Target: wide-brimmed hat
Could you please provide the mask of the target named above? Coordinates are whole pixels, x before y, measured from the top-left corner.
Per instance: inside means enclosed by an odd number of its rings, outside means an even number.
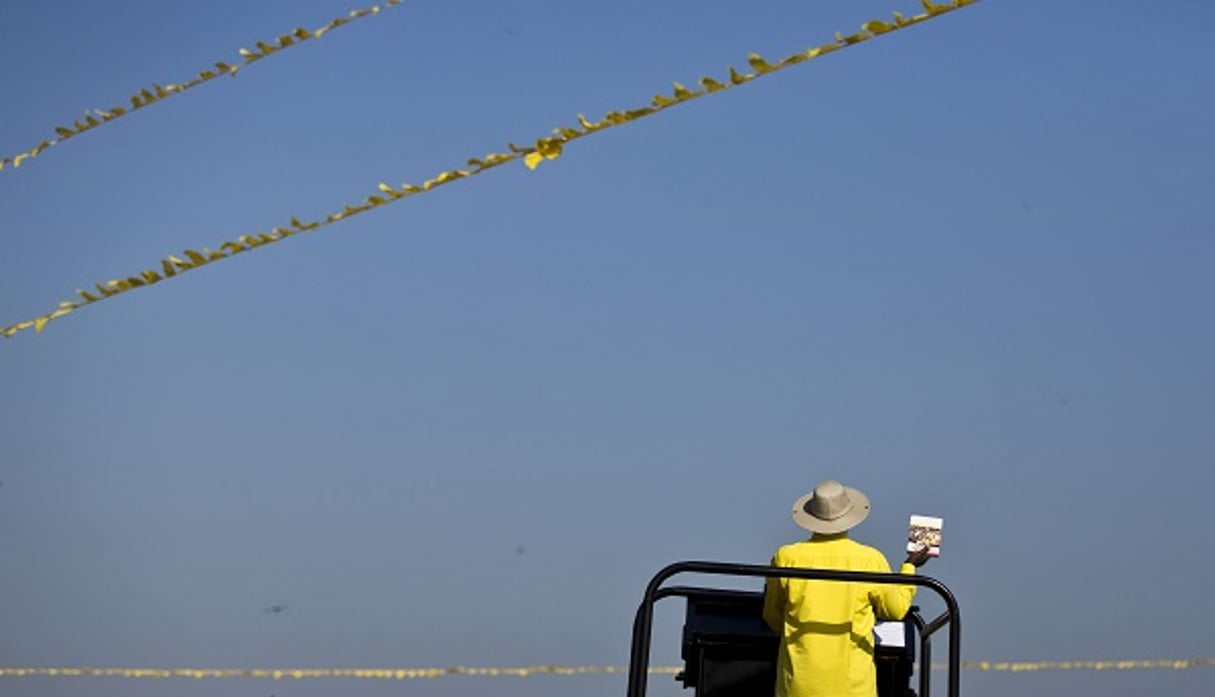
[[[793,506],[792,515],[794,521],[798,526],[813,532],[827,534],[844,532],[863,521],[869,515],[870,505],[868,497],[859,490],[844,486],[833,480],[827,480],[817,485],[812,492],[798,499]]]

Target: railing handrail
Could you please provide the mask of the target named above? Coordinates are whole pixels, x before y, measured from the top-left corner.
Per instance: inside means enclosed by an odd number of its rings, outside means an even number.
[[[648,584],[634,622],[628,681],[628,697],[646,697],[654,603],[659,598],[662,584],[673,576],[685,573],[695,573],[711,575],[855,582],[890,585],[913,585],[931,589],[945,601],[946,612],[928,624],[933,632],[946,624],[950,625],[947,697],[959,697],[960,681],[960,611],[954,594],[940,581],[929,576],[801,568],[705,561],[684,561],[671,564],[659,571]],[[921,654],[921,672],[930,670]]]

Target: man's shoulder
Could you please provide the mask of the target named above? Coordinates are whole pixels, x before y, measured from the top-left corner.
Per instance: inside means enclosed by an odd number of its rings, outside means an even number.
[[[773,560],[778,560],[787,559],[796,555],[800,546],[805,544],[805,541],[786,544],[778,547],[773,556]]]
[[[773,557],[774,562],[779,565],[797,565],[805,558],[814,554],[815,549],[815,545],[808,540],[801,540],[783,545],[777,549]]]
[[[884,554],[876,548],[862,543],[853,541],[855,546],[855,553],[858,557],[862,557],[877,567],[888,567],[888,563]]]
[[[842,537],[831,540],[822,546],[823,552],[838,557],[843,556],[857,561],[863,566],[879,566],[885,562],[885,556],[876,548],[848,537]]]
[[[855,548],[859,553],[875,555],[881,555],[882,553],[874,547],[854,540],[850,540]]]

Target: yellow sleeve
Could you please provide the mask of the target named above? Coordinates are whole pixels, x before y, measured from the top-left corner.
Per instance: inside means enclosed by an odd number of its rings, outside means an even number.
[[[916,591],[916,585],[901,585],[881,584],[874,585],[870,591],[870,601],[879,620],[902,620],[909,610]],[[915,566],[905,563],[900,566],[900,574],[907,575],[915,575]],[[878,572],[889,573],[890,569],[888,563],[884,557],[879,555],[880,559]]]
[[[766,624],[779,635],[783,634],[784,624],[785,586],[786,578],[766,578],[764,594],[763,617]],[[771,566],[784,566],[780,563],[779,550],[773,557],[771,561]]]

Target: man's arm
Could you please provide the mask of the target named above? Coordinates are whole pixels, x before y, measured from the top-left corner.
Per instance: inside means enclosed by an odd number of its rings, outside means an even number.
[[[784,579],[778,578],[767,578],[765,584],[763,614],[764,621],[773,631],[779,635],[783,633],[784,623],[784,607],[785,603],[784,592]],[[771,559],[771,566],[782,566],[779,562],[779,552]]]
[[[885,620],[902,620],[909,610],[917,588],[913,585],[900,585],[883,584],[874,586],[870,593],[870,600],[877,618]],[[927,547],[909,553],[907,558],[901,566],[900,573],[906,575],[914,575],[917,568],[923,565],[929,558]],[[883,555],[880,562],[882,572],[889,573],[889,567]]]

